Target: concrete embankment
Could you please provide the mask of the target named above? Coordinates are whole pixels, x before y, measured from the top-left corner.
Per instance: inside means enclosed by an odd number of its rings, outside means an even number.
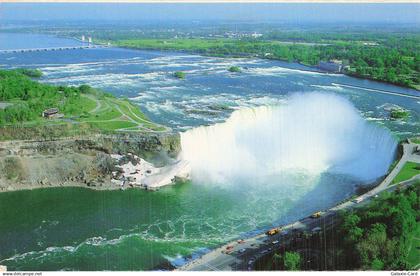
[[[135,134],[125,133],[112,135],[98,134],[58,139],[44,140],[12,140],[0,142],[0,191],[9,191],[47,187],[74,186],[86,187],[94,189],[121,189],[121,182],[112,181],[115,177],[115,172],[120,172],[117,162],[110,155],[115,154],[123,156],[132,155],[141,157],[142,160],[146,160],[158,168],[173,163],[173,158],[177,156],[180,150],[180,139],[178,133],[167,133],[161,134],[153,133]],[[117,177],[122,177],[120,173]]]

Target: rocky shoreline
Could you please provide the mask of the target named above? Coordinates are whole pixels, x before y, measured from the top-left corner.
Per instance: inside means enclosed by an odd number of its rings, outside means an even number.
[[[155,190],[164,185],[173,183],[153,183],[133,181],[134,175],[130,179],[127,174],[134,173],[130,170],[125,171],[123,166],[129,163],[133,165],[134,159],[143,164],[148,164],[149,168],[134,166],[135,170],[140,170],[136,173],[147,175],[147,178],[153,175],[157,175],[177,164],[176,158],[180,150],[180,137],[178,133],[135,133],[119,134],[100,134],[48,140],[12,140],[0,142],[0,192],[15,191],[19,190],[52,187],[82,187],[100,190],[112,190],[136,187]],[[171,179],[179,172],[175,172]]]
[[[117,164],[112,172],[112,178],[111,182],[119,185],[121,189],[137,187],[149,190],[157,190],[161,187],[174,184],[177,180],[182,181],[188,179],[190,174],[190,168],[187,162],[180,160],[176,160],[162,167],[157,167],[143,159],[135,155],[129,153],[126,155],[111,154],[111,156]]]

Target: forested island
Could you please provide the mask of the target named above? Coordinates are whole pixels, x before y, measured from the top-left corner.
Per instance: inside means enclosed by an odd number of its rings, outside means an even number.
[[[64,131],[60,135],[70,135],[78,133],[127,131],[154,132],[163,132],[167,129],[150,121],[139,109],[126,99],[120,99],[108,93],[93,88],[87,85],[73,86],[56,86],[42,83],[32,79],[41,77],[43,72],[33,69],[17,69],[15,70],[0,70],[0,126],[2,133],[0,139],[8,139],[10,135],[23,135],[24,131],[13,133],[12,129],[18,127],[31,133],[38,128],[56,126]]]

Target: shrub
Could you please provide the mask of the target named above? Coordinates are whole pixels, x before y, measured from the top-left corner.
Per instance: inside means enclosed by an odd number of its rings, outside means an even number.
[[[237,66],[233,66],[229,67],[228,71],[231,72],[237,73],[241,72],[241,68]]]
[[[185,79],[186,74],[184,72],[180,71],[176,71],[174,74],[174,78],[175,77],[179,79]]]

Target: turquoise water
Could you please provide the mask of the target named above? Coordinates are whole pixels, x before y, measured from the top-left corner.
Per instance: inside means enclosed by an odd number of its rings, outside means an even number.
[[[84,45],[83,43],[74,39],[66,38],[58,38],[50,35],[38,34],[32,34],[28,33],[24,35],[17,33],[0,33],[0,50],[30,49],[45,48],[59,47],[80,46]]]
[[[81,188],[52,188],[4,193],[0,194],[0,254],[1,264],[17,270],[135,270],[152,269],[166,261],[182,261],[181,257],[214,246],[242,235],[250,234],[256,230],[262,230],[276,222],[286,222],[329,205],[352,192],[351,181],[338,181],[338,176],[325,176],[321,179],[307,179],[291,191],[287,186],[268,185],[255,191],[254,187],[235,186],[223,187],[210,185],[186,183],[162,189],[158,192],[147,192],[142,190],[110,191],[94,191]],[[307,198],[317,197],[317,202],[307,203]]]
[[[185,256],[208,249],[231,239],[261,231],[277,223],[286,223],[331,206],[354,193],[355,186],[362,183],[357,175],[350,175],[326,170],[316,174],[290,170],[263,180],[251,175],[246,180],[233,183],[209,183],[204,180],[168,187],[156,192],[137,190],[115,191],[95,191],[78,188],[56,188],[4,193],[0,193],[0,263],[12,269],[31,270],[150,270],[167,261],[179,265]],[[86,83],[120,96],[127,96],[155,121],[168,125],[177,130],[184,130],[225,121],[235,110],[250,107],[286,104],[289,97],[297,92],[304,93],[320,92],[339,96],[348,100],[367,121],[390,130],[396,136],[403,137],[420,133],[420,100],[376,93],[352,86],[362,86],[371,89],[380,89],[414,95],[416,91],[384,84],[337,75],[320,74],[300,65],[274,61],[250,59],[224,59],[155,51],[139,51],[112,48],[99,49],[0,54],[0,63],[4,68],[23,67],[37,67],[44,72],[43,82],[76,85]],[[405,122],[388,120],[386,108],[393,103],[411,111],[410,118]],[[227,73],[227,67],[237,64],[245,69],[241,74]],[[179,70],[187,72],[186,81],[172,78],[172,72]],[[49,37],[42,42],[43,47],[57,43],[65,43],[58,38]],[[377,145],[391,139],[386,135],[386,139],[369,137]],[[354,136],[348,136],[344,141],[350,141]],[[340,128],[340,123],[331,133]],[[351,86],[342,87],[340,83]]]

